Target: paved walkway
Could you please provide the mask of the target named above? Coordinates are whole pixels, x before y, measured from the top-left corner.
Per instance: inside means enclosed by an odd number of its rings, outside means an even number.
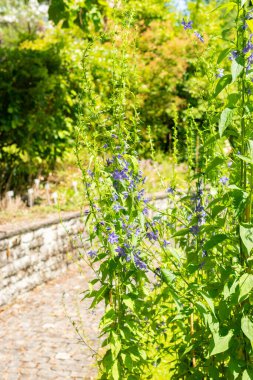
[[[87,288],[87,281],[91,276],[90,270],[81,275],[76,268],[71,268],[67,273],[56,279],[47,283],[20,297],[16,302],[0,311],[0,380],[80,380],[96,379],[96,373],[95,360],[90,349],[81,342],[70,320],[74,321],[79,326],[81,335],[88,344],[96,350],[98,343],[98,324],[99,316],[88,310],[89,301],[80,302],[82,291]]]

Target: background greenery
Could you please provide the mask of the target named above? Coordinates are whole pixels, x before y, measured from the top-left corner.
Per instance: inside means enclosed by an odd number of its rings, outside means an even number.
[[[176,129],[179,142],[178,147],[182,161],[186,152],[184,143],[186,131],[193,119],[200,126],[204,123],[206,104],[208,97],[208,84],[204,76],[207,67],[207,60],[221,48],[221,40],[213,38],[209,44],[210,48],[203,54],[202,44],[194,36],[190,37],[181,26],[182,15],[174,2],[166,2],[162,0],[147,0],[143,2],[131,0],[124,5],[112,7],[112,3],[104,0],[91,1],[87,0],[77,1],[53,0],[49,3],[45,2],[18,0],[4,0],[0,9],[0,57],[0,194],[12,188],[22,192],[31,184],[34,178],[41,174],[46,175],[73,145],[74,137],[73,129],[76,124],[78,112],[85,109],[86,100],[81,95],[84,78],[83,55],[88,43],[93,45],[93,53],[90,59],[90,71],[99,102],[105,103],[111,91],[110,72],[113,59],[113,42],[111,35],[115,33],[115,25],[122,23],[131,14],[133,18],[132,30],[135,41],[135,51],[129,46],[129,54],[133,55],[133,65],[137,75],[133,76],[131,85],[137,96],[141,124],[139,152],[143,157],[150,158],[150,137],[156,149],[166,153],[172,153],[173,147],[172,130]],[[219,35],[225,21],[223,10],[215,19],[210,11],[217,5],[217,1],[190,1],[186,4],[191,13],[195,28],[200,32],[204,29],[207,34]],[[191,116],[187,108],[191,106]]]

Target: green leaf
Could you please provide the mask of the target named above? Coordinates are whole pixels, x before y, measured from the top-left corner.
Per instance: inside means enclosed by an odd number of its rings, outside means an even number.
[[[189,229],[187,228],[183,228],[181,229],[172,236],[174,237],[187,235],[189,233]]]
[[[207,303],[214,316],[215,316],[215,307],[212,299],[203,292],[201,292],[201,294]]]
[[[252,345],[253,343],[253,324],[251,320],[246,316],[243,316],[241,320],[241,327],[243,332],[247,337],[250,341]]]
[[[208,174],[214,169],[218,166],[222,164],[224,162],[224,158],[218,156],[214,158],[208,165],[205,171],[206,176]]]
[[[241,0],[241,7],[242,7],[246,4],[248,0]]]
[[[99,290],[94,293],[94,299],[90,307],[91,308],[92,308],[100,302],[103,298],[104,294],[108,289],[107,285],[103,285]]]
[[[226,75],[225,75],[221,78],[219,80],[216,86],[214,93],[214,97],[217,97],[221,91],[227,87],[232,81],[232,75],[228,75],[230,74]]]
[[[253,140],[249,140],[248,143],[248,149],[250,157],[252,160],[253,162]]]
[[[165,283],[169,285],[173,282],[176,276],[168,269],[161,269],[161,271],[162,277]]]
[[[219,55],[217,60],[217,64],[220,64],[226,57],[229,53],[231,49],[229,48],[227,48],[223,50]]]
[[[246,20],[246,22],[251,32],[253,32],[253,20]]]
[[[135,307],[134,301],[130,298],[128,297],[129,298],[124,298],[123,300],[124,304],[128,307],[133,311],[134,311]]]
[[[253,225],[249,224],[241,224],[240,227],[240,236],[245,247],[247,251],[248,255],[250,255],[253,248]]]
[[[252,274],[244,273],[240,278],[238,283],[240,292],[239,295],[239,302],[246,299],[249,295],[253,287],[253,276]]]
[[[121,349],[121,342],[119,337],[113,330],[111,333],[111,337],[110,344],[112,354],[112,358],[114,361],[117,357]]]
[[[227,237],[225,234],[218,234],[214,236],[209,240],[205,243],[203,249],[205,250],[209,250],[211,249],[217,245],[223,242]]]
[[[245,369],[242,375],[242,380],[252,380],[253,378],[253,371],[249,369]]]
[[[244,67],[243,64],[242,60],[241,60],[238,58],[232,61],[231,69],[232,77],[232,83],[234,82],[241,73],[242,72]]]
[[[224,132],[231,122],[232,120],[234,110],[229,108],[225,108],[222,112],[220,117],[219,126],[219,131],[220,137],[222,136]]]
[[[237,155],[238,158],[247,163],[250,163],[252,166],[253,162],[253,159],[250,158],[242,155]]]
[[[230,2],[223,4],[217,7],[211,11],[211,13],[214,12],[219,9],[223,9],[226,8],[228,10],[232,10],[236,5],[236,3],[234,2]]]
[[[240,94],[238,93],[232,93],[228,95],[227,100],[227,108],[234,108],[236,105],[240,97]]]
[[[116,359],[112,367],[112,376],[113,380],[119,380],[120,378],[120,372],[119,361],[117,360]]]
[[[213,336],[214,340],[214,347],[210,354],[210,356],[212,356],[226,351],[227,349],[228,351],[230,341],[233,335],[233,332],[230,330],[226,336],[215,335]]]

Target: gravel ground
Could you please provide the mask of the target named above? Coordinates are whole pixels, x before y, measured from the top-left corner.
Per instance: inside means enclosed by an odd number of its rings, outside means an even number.
[[[21,296],[13,303],[0,310],[0,380],[74,380],[95,379],[97,371],[95,364],[94,352],[81,341],[71,322],[76,323],[79,327],[81,335],[89,346],[96,351],[99,345],[98,332],[98,324],[99,318],[102,313],[103,306],[101,303],[95,315],[88,309],[90,300],[81,301],[81,292],[87,288],[87,283],[92,275],[91,270],[85,266],[81,273],[76,267],[71,267],[63,276],[36,288],[32,291]]]

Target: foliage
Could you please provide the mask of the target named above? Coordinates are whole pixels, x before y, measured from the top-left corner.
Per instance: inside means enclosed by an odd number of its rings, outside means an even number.
[[[90,35],[93,26],[97,30],[106,25],[106,20],[105,18],[108,14],[110,9],[107,1],[103,0],[98,0],[94,1],[88,0],[71,1],[59,0],[51,0],[49,8],[49,19],[56,23],[62,22],[63,27],[68,28],[74,27],[72,25],[77,25],[83,30]]]
[[[2,100],[0,115],[0,144],[1,148],[0,152],[1,172],[0,186],[1,192],[11,187],[18,187],[27,186],[27,182],[37,175],[39,171],[54,167],[57,157],[61,157],[64,151],[71,143],[71,131],[75,118],[75,111],[74,104],[79,87],[80,59],[81,55],[78,51],[79,46],[75,44],[70,36],[64,36],[62,32],[57,30],[49,31],[32,41],[25,41],[17,46],[11,48],[3,46],[1,50],[0,76],[1,80],[0,91]]]
[[[252,34],[253,30],[251,8],[246,0],[224,3],[221,8],[232,11],[228,20],[229,31],[223,39],[224,51],[215,56],[213,49],[208,59],[200,59],[200,70],[204,67],[208,68],[204,101],[206,107],[201,116],[201,123],[196,123],[194,105],[190,104],[187,113],[187,121],[191,126],[191,130],[185,130],[186,151],[189,164],[189,187],[185,192],[176,187],[176,172],[173,183],[168,187],[168,209],[158,211],[145,196],[142,188],[143,178],[140,172],[135,147],[139,144],[138,113],[129,112],[130,107],[136,111],[136,98],[133,94],[130,78],[136,80],[130,64],[132,58],[126,54],[126,43],[120,44],[115,52],[111,74],[112,90],[106,106],[99,102],[87,71],[85,92],[90,99],[88,111],[82,114],[77,132],[77,152],[90,206],[86,221],[91,249],[88,253],[89,261],[96,275],[85,295],[92,299],[91,308],[101,301],[105,301],[105,312],[101,322],[101,333],[104,338],[104,354],[98,359],[101,379],[144,379],[153,377],[152,367],[168,366],[170,379],[253,379],[253,353],[252,348],[253,330],[252,297],[253,286],[252,255],[253,138],[251,125],[252,109]],[[191,31],[195,24],[184,21],[188,33],[192,34],[205,46],[211,46],[212,38],[203,37],[199,30]],[[79,151],[84,145],[91,156],[88,170],[83,166]],[[177,141],[177,131],[174,127],[174,157],[176,163]],[[87,129],[96,125],[91,136],[86,140]],[[121,41],[129,40],[129,32],[127,28],[126,35]]]

